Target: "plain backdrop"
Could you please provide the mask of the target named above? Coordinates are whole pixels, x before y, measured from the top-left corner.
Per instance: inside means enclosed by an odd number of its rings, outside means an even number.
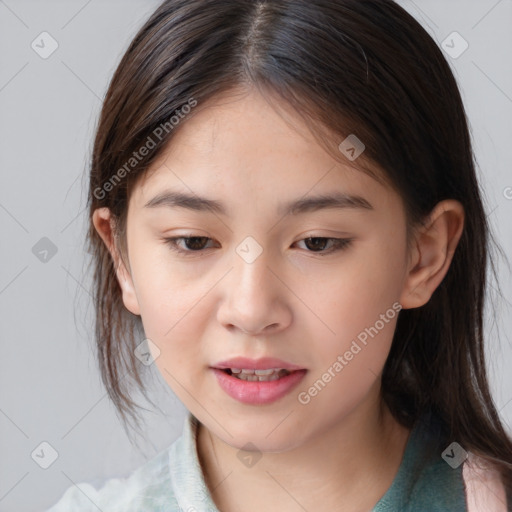
[[[110,76],[137,30],[159,3],[153,0],[88,0],[46,1],[0,0],[0,221],[1,233],[0,296],[0,512],[41,510],[56,502],[72,483],[125,475],[173,442],[180,435],[186,410],[161,379],[156,378],[152,396],[162,410],[146,412],[147,438],[140,452],[130,444],[101,383],[92,351],[90,276],[85,275],[83,243],[86,226],[86,174],[95,123]],[[458,79],[469,117],[489,219],[506,254],[512,255],[512,62],[512,0],[404,0],[400,2],[423,25],[441,47],[451,49],[446,54]],[[488,312],[486,328],[490,378],[498,408],[509,429],[512,425],[511,275],[500,259],[500,281],[506,300]],[[54,449],[58,459],[45,470],[37,461],[37,453],[51,454]],[[44,55],[58,45],[50,56]]]

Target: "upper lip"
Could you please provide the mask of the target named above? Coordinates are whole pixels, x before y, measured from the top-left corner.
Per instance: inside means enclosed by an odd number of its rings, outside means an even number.
[[[231,359],[219,362],[212,365],[213,368],[222,369],[236,368],[239,369],[254,369],[254,370],[275,368],[291,370],[300,370],[304,368],[277,358],[267,357],[256,359],[252,359],[244,357],[236,357]]]

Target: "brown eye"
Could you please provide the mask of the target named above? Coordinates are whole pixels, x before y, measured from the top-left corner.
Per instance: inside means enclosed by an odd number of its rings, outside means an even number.
[[[335,252],[344,248],[348,247],[352,241],[351,239],[343,239],[323,237],[307,237],[299,242],[304,242],[309,252],[317,253],[322,256]],[[331,247],[326,250],[326,246],[328,246],[328,242],[332,242]]]
[[[213,239],[201,236],[185,236],[183,237],[179,237],[167,238],[163,240],[170,246],[173,251],[184,254],[198,252],[202,252],[205,248],[206,242]],[[180,241],[184,241],[184,246],[179,244]]]
[[[328,239],[326,238],[316,237],[314,238],[309,238],[305,239],[306,245],[308,248],[314,251],[318,250],[323,251],[327,245]]]
[[[189,249],[194,251],[203,249],[205,245],[205,242],[209,239],[206,237],[187,237],[189,238],[184,238],[186,247]]]

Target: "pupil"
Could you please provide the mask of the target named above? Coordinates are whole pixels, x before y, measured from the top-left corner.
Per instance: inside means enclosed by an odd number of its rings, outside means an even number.
[[[186,244],[187,248],[193,250],[202,249],[204,244],[199,243],[200,247],[193,247],[195,245],[194,242],[194,241],[197,242],[198,240],[202,240],[204,242],[206,239],[206,237],[190,237],[186,239]],[[193,241],[191,245],[190,242]]]
[[[325,238],[316,237],[314,238],[307,238],[305,241],[307,246],[308,244],[308,242],[313,240],[318,242],[319,240],[320,242],[321,247],[320,247],[317,246],[316,249],[325,249],[325,245],[327,244],[327,239]],[[313,246],[317,245],[318,244],[313,244]],[[315,248],[314,246],[313,249]]]

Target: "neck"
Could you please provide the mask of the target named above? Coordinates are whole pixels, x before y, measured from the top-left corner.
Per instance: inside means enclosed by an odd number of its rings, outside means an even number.
[[[401,462],[410,431],[398,423],[382,403],[378,392],[371,393],[357,409],[297,447],[287,451],[277,452],[265,452],[255,465],[244,466],[239,459],[239,449],[224,442],[202,424],[199,425],[197,444],[199,459],[214,502],[222,512],[267,510],[300,511],[329,507],[338,510],[370,510],[386,492],[395,477]]]

